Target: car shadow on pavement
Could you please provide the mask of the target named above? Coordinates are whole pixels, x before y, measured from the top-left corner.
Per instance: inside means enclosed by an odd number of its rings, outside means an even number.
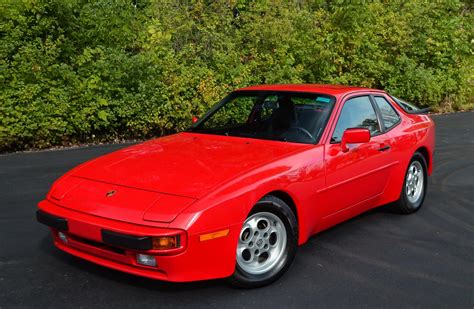
[[[149,290],[158,290],[164,292],[174,292],[213,289],[217,287],[225,287],[234,288],[223,279],[219,279],[180,283],[163,281],[137,276],[95,264],[64,252],[56,248],[53,243],[50,233],[45,233],[41,240],[39,248],[42,253],[49,256],[73,271],[88,273],[106,280],[114,281],[141,288],[145,288]],[[335,226],[310,237],[303,250],[299,250],[299,255],[303,255],[308,254],[314,250],[321,250],[317,243],[320,238],[332,234],[331,237],[348,237],[347,231],[343,232],[342,230],[353,228],[353,225],[365,220],[369,217],[376,215],[378,213],[389,215],[394,213],[389,209],[389,205],[370,210]],[[297,256],[297,260],[304,261],[304,256]],[[59,270],[65,267],[58,267]]]
[[[50,233],[45,233],[41,240],[39,249],[45,254],[57,260],[62,263],[67,267],[77,271],[89,273],[102,278],[102,279],[114,281],[141,288],[145,288],[151,290],[159,290],[163,292],[174,292],[210,289],[218,287],[224,287],[235,288],[227,283],[225,279],[218,279],[179,283],[174,282],[162,281],[134,275],[126,273],[99,265],[93,263],[71,255],[56,248],[53,243]],[[299,255],[304,255],[313,250],[321,250],[317,244],[319,238],[323,238],[327,235],[333,234],[334,237],[344,237],[348,236],[347,231],[343,232],[340,230],[351,229],[353,225],[365,220],[369,217],[379,214],[399,216],[390,209],[390,205],[388,204],[383,206],[370,210],[328,229],[310,237],[307,243],[303,245],[304,249],[299,251]],[[296,256],[297,260],[304,260],[302,256]]]
[[[128,284],[136,287],[170,292],[200,290],[225,285],[226,283],[224,279],[220,279],[200,281],[179,283],[156,280],[144,277],[137,276],[112,269],[99,265],[93,263],[74,256],[60,250],[54,246],[50,233],[47,233],[41,240],[39,248],[43,254],[45,254],[55,259],[60,263],[62,263],[68,267],[75,269],[82,272],[86,272],[104,279]]]

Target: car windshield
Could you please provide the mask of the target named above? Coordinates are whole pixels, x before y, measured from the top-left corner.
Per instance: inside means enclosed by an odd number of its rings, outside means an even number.
[[[334,97],[322,94],[293,92],[243,91],[237,91],[232,93],[211,109],[190,129],[192,132],[264,139],[301,143],[317,143],[322,133],[330,114],[335,101]]]

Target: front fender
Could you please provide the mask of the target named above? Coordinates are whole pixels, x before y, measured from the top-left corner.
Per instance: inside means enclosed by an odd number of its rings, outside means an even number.
[[[229,232],[229,239],[232,243],[230,255],[232,255],[233,268],[235,264],[235,254],[240,228],[255,204],[263,197],[274,192],[283,193],[291,198],[295,207],[298,220],[299,232],[299,244],[304,243],[315,229],[318,222],[319,208],[315,207],[318,203],[317,192],[325,186],[323,154],[323,146],[314,146],[307,150],[265,165],[233,180],[198,201],[183,212],[178,217],[169,227],[186,229],[190,235],[198,235],[226,229],[230,227],[238,227],[235,235]]]

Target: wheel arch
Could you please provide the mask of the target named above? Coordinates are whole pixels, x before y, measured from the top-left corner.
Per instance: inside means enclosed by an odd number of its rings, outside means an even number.
[[[299,221],[298,211],[295,203],[293,199],[288,193],[284,191],[283,191],[278,190],[267,193],[265,196],[272,195],[282,200],[289,206],[296,218],[297,223],[299,224],[300,219]]]
[[[417,152],[421,154],[424,158],[426,162],[427,166],[427,171],[430,176],[432,169],[432,163],[431,156],[430,152],[427,147],[423,146],[420,146],[415,152],[415,153]]]
[[[305,218],[302,214],[303,210],[299,208],[298,201],[296,201],[294,197],[292,197],[290,193],[282,190],[274,190],[267,193],[260,198],[267,196],[274,196],[280,199],[286,203],[290,208],[295,216],[298,228],[298,244],[300,245],[306,242],[309,237],[309,232],[306,225]]]

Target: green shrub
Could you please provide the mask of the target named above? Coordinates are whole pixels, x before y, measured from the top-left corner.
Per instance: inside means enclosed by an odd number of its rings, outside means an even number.
[[[431,106],[436,110],[456,110],[473,105],[473,42],[474,22],[470,2],[456,0],[434,1],[419,0],[337,1],[314,0],[296,1],[273,0],[247,1],[169,0],[164,1],[130,0],[0,0],[0,151],[57,145],[88,141],[157,136],[186,128],[193,115],[201,115],[227,93],[238,87],[264,83],[332,83],[356,85],[383,89],[421,106]]]

